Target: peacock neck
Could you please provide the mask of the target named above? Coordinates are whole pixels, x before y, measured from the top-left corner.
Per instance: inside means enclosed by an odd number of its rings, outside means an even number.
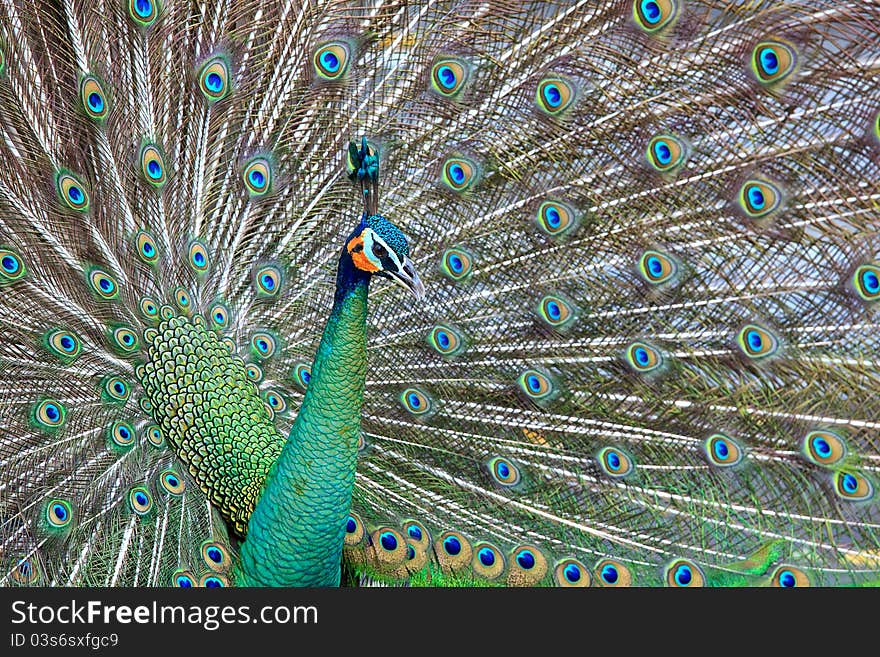
[[[278,460],[269,475],[265,489],[249,521],[247,538],[242,546],[238,585],[265,586],[337,586],[340,581],[340,566],[345,524],[348,516],[355,476],[358,438],[366,370],[366,316],[369,278],[343,258],[338,274],[335,299],[312,367],[310,381],[300,410]]]

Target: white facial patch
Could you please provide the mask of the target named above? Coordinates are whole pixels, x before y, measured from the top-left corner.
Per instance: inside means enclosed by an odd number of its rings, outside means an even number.
[[[362,236],[364,247],[364,255],[381,271],[385,269],[381,261],[383,257],[391,259],[394,263],[398,271],[402,268],[402,264],[396,253],[370,228],[363,230]],[[381,255],[376,255],[374,249],[380,250]],[[383,248],[387,253],[381,253]]]

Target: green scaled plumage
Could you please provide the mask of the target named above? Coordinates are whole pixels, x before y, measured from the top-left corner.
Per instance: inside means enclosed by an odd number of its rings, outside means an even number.
[[[708,0],[498,1],[451,0],[37,1],[0,0],[0,458],[0,585],[190,586],[401,583],[416,586],[753,586],[864,585],[880,583],[880,371],[877,358],[880,289],[880,14],[872,4],[826,0],[715,3]],[[413,267],[425,281],[425,300],[378,280],[371,275],[392,277],[420,293]]]

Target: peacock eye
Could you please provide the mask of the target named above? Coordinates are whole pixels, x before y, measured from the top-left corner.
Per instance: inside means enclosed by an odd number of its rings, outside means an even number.
[[[382,258],[387,257],[388,253],[387,249],[383,245],[378,243],[374,243],[372,250],[373,250],[373,254],[377,257]]]

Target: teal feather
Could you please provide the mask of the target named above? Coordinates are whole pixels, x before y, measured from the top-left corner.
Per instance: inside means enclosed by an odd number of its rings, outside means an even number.
[[[859,585],[880,582],[880,364],[877,359],[880,288],[880,14],[856,2],[657,0],[475,2],[471,0],[141,1],[0,2],[0,503],[0,585],[222,586],[235,584],[668,586]],[[419,292],[417,269],[425,299],[377,279],[352,335],[363,328],[365,365],[332,338],[349,286],[369,279],[356,261]]]

